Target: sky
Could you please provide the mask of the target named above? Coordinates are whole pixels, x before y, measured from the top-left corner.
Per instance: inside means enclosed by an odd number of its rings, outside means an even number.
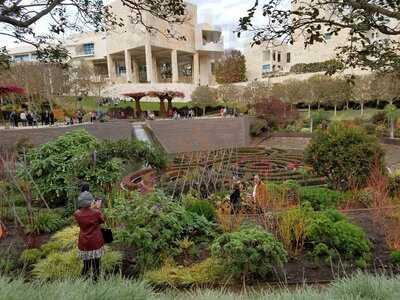
[[[236,29],[239,22],[239,17],[246,15],[246,11],[254,4],[254,0],[189,0],[187,1],[197,5],[198,13],[198,22],[202,23],[206,22],[221,26],[223,32],[225,48],[236,48],[243,49],[248,43],[248,39],[244,38],[239,40],[233,31]],[[10,48],[19,46],[11,39],[1,36],[0,39],[0,46],[6,46]],[[47,27],[46,21],[42,21],[36,28],[38,32],[45,32]],[[262,23],[262,16],[258,15],[255,20],[258,24]],[[112,2],[108,0],[105,0],[105,4]]]

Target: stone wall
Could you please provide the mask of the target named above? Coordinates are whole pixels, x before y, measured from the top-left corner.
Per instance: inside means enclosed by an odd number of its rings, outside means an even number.
[[[116,121],[101,123],[87,124],[77,125],[66,127],[33,128],[23,129],[8,129],[0,130],[0,146],[2,145],[7,146],[12,145],[22,138],[28,138],[31,143],[35,145],[40,145],[56,138],[59,136],[71,131],[79,129],[86,129],[91,134],[100,139],[119,140],[117,139],[130,138],[132,135],[132,124],[128,121],[123,120],[121,121]]]
[[[250,124],[252,119],[248,117],[228,117],[224,118],[205,118],[178,120],[164,120],[148,121],[147,125],[152,131],[155,137],[168,153],[176,153],[215,150],[224,148],[239,147],[244,147],[250,145]]]

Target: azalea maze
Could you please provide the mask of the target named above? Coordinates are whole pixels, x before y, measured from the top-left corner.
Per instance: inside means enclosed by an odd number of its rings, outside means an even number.
[[[322,185],[325,183],[324,179],[313,174],[312,169],[304,165],[303,160],[303,152],[299,150],[265,149],[264,148],[257,147],[253,148],[235,148],[219,150],[207,152],[197,152],[177,154],[172,159],[172,163],[164,170],[159,172],[149,169],[137,172],[126,177],[123,182],[123,186],[128,189],[136,189],[142,180],[149,185],[156,185],[175,196],[177,196],[190,190],[195,190],[206,196],[212,193],[230,188],[234,180],[240,180],[245,183],[251,182],[253,175],[259,175],[262,180],[273,182],[283,182],[289,180],[293,180],[302,185]]]

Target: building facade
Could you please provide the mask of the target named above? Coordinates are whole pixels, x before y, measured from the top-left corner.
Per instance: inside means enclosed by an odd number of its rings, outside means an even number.
[[[246,47],[244,53],[246,60],[246,67],[247,77],[249,81],[265,78],[274,74],[279,73],[285,73],[290,71],[292,56],[291,52],[288,46],[280,44],[273,45],[265,44],[250,46]]]
[[[73,35],[64,41],[64,45],[69,51],[72,64],[86,63],[93,67],[94,75],[105,77],[110,85],[124,84],[126,90],[129,83],[133,91],[136,84],[150,84],[155,85],[160,84],[164,87],[168,84],[189,84],[195,86],[216,84],[211,65],[223,55],[224,48],[221,29],[210,24],[197,24],[197,6],[187,3],[185,23],[171,26],[147,13],[143,15],[145,24],[149,24],[159,30],[149,33],[142,25],[133,23],[130,11],[118,0],[110,3],[110,8],[117,17],[123,19],[124,26],[116,28],[105,33],[91,32]],[[34,48],[27,46],[22,48],[12,49],[9,52],[14,61],[35,61]],[[183,37],[183,39],[178,39],[167,36],[168,30],[178,37]]]

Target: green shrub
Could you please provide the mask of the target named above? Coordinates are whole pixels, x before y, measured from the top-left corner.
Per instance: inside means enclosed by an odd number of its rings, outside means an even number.
[[[312,166],[318,175],[326,177],[328,181],[334,189],[347,189],[354,185],[360,187],[364,186],[376,161],[383,167],[384,165],[383,161],[384,153],[376,137],[369,135],[363,130],[357,127],[348,127],[338,124],[334,124],[326,131],[319,131],[315,134],[307,148],[305,154],[305,161]]]
[[[344,195],[342,192],[331,190],[327,188],[319,187],[301,187],[299,190],[299,195],[301,203],[308,202],[310,203],[314,210],[322,210],[328,208],[336,208],[339,203],[343,200]]]
[[[41,233],[53,233],[60,229],[61,228],[66,224],[66,221],[61,215],[54,211],[39,211],[37,215],[35,215],[33,222],[33,224],[28,225],[28,232]]]
[[[381,124],[385,124],[387,120],[387,115],[385,111],[379,111],[372,116],[370,121],[374,124],[377,125]]]
[[[214,284],[223,278],[224,270],[219,261],[212,258],[208,258],[205,260],[188,267],[181,266],[177,266],[171,261],[167,260],[161,268],[157,270],[148,272],[145,274],[144,278],[153,284],[161,286],[171,286],[176,287],[193,285]]]
[[[392,251],[390,255],[391,260],[392,264],[396,265],[400,265],[400,251],[396,250],[397,251]]]
[[[42,258],[38,260],[33,266],[32,274],[37,278],[43,280],[54,280],[76,278],[80,275],[83,263],[78,257],[77,248],[77,241],[79,232],[79,228],[76,226],[72,226],[60,231],[53,235],[50,241],[42,246],[39,250]],[[122,255],[120,252],[111,250],[107,247],[104,255],[101,260],[101,270],[102,274],[108,273],[113,271],[119,267],[122,261]],[[33,253],[29,253],[24,255],[29,257]],[[39,252],[34,254],[39,256]]]
[[[392,197],[400,196],[400,172],[398,171],[393,174],[390,175],[389,180],[389,192]]]
[[[25,249],[21,254],[21,260],[26,264],[33,264],[37,262],[38,260],[42,258],[43,254],[43,252],[39,249]]]
[[[203,216],[210,222],[214,222],[216,218],[216,213],[214,207],[209,201],[205,200],[201,200],[190,197],[191,198],[188,198],[184,199],[184,204],[187,211],[198,214],[198,215]]]
[[[297,74],[306,73],[325,72],[330,73],[334,73],[335,70],[343,68],[343,64],[339,61],[335,59],[331,59],[333,60],[322,61],[324,62],[308,63],[302,63],[296,64],[291,67],[290,72],[297,73]]]
[[[108,191],[111,185],[118,181],[122,175],[123,160],[139,160],[156,167],[163,167],[166,163],[166,156],[162,151],[144,142],[123,140],[115,142],[107,141],[101,142],[84,130],[76,130],[29,151],[26,157],[26,166],[21,166],[18,170],[18,175],[28,181],[35,180],[35,188],[33,192],[41,195],[53,206],[65,205],[68,199],[75,199],[78,193],[78,184],[80,180],[86,180],[90,185],[92,190],[97,192]]]
[[[221,263],[225,268],[226,272],[237,278],[244,276],[257,276],[264,277],[273,273],[276,268],[281,267],[287,260],[287,254],[282,245],[273,235],[267,232],[263,228],[256,226],[245,226],[235,232],[223,234],[214,241],[211,247],[212,257],[219,259]]]
[[[156,192],[143,197],[136,193],[133,194],[133,199],[126,199],[122,198],[115,201],[113,209],[106,211],[106,216],[114,219],[122,227],[115,234],[116,239],[120,242],[136,248],[136,259],[138,268],[144,270],[160,266],[164,259],[168,257],[173,258],[181,253],[180,242],[186,238],[196,245],[214,238],[214,224],[210,222],[204,217],[192,212],[187,211],[181,204],[172,201],[162,193]]]
[[[266,121],[262,119],[257,119],[256,121],[250,124],[250,132],[251,136],[256,137],[258,136],[267,129],[268,125]]]
[[[335,210],[328,210],[321,212],[315,212],[311,222],[307,229],[307,239],[311,246],[313,255],[325,258],[328,256],[333,259],[340,255],[343,260],[360,260],[369,261],[371,257],[371,244],[367,238],[365,232],[359,227],[351,223]]]

